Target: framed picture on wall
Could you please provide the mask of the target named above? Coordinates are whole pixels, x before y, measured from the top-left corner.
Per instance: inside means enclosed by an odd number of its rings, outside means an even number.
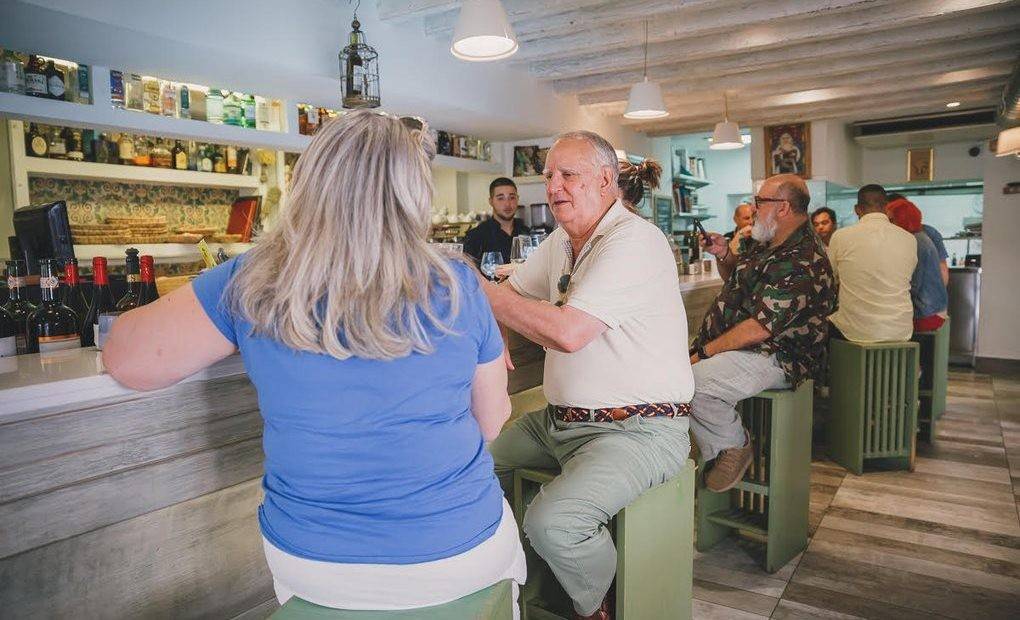
[[[933,180],[934,168],[934,160],[933,147],[926,147],[922,148],[911,148],[907,149],[907,182],[924,181],[929,181]]]
[[[770,176],[784,173],[791,173],[807,179],[811,177],[810,140],[810,123],[796,123],[790,124],[773,125],[764,127],[764,140],[766,171],[766,176]]]

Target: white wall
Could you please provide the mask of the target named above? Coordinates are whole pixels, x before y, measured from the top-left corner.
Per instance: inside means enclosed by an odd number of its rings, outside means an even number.
[[[934,145],[934,180],[957,180],[982,178],[985,161],[983,157],[971,157],[967,151],[974,146],[981,146],[983,154],[988,149],[985,141],[972,141],[970,142],[954,142]],[[907,146],[879,149],[861,148],[861,182],[888,185],[907,183]]]
[[[811,178],[816,181],[827,181],[849,187],[858,185],[862,176],[860,148],[852,139],[848,123],[840,118],[810,122],[810,133]],[[751,127],[750,131],[752,136],[751,167],[753,179],[759,181],[764,179],[765,173],[764,127]],[[812,204],[816,203],[813,191]]]
[[[32,51],[93,64],[331,107],[339,107],[339,74],[337,54],[346,42],[352,15],[351,4],[338,0],[215,2],[180,0],[171,3],[152,0],[4,0],[0,31],[0,42],[14,49]],[[558,96],[551,87],[507,63],[468,63],[453,58],[445,41],[426,38],[420,22],[401,26],[379,22],[373,0],[363,1],[358,16],[368,41],[380,53],[381,96],[386,110],[422,115],[439,128],[499,140],[554,134],[567,128],[592,128],[621,143],[645,139],[621,128],[617,120],[587,116],[572,98]]]
[[[1017,282],[1020,261],[1020,194],[1003,195],[1002,189],[1006,182],[1020,182],[1020,160],[1015,157],[996,158],[985,153],[980,159],[983,165],[984,199],[982,278],[978,342],[978,353],[980,357],[1020,359],[1020,326],[1017,321],[1018,308],[1020,308],[1020,287]]]
[[[727,232],[733,228],[732,216],[735,205],[734,198],[752,193],[751,161],[752,152],[757,145],[752,143],[741,149],[727,150],[711,150],[706,139],[710,134],[701,133],[672,137],[672,148],[685,148],[689,155],[704,158],[706,177],[712,184],[697,190],[698,206],[709,207],[709,213],[715,217],[705,223],[706,229],[719,232]],[[667,177],[670,172],[670,160],[668,159],[663,162]]]

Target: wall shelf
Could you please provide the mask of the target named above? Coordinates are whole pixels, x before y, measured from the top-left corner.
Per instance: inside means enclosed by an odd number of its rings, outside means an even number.
[[[438,167],[451,169],[462,172],[475,173],[483,173],[499,175],[504,171],[500,161],[488,161],[456,157],[444,155],[436,155],[432,163],[434,167]]]
[[[75,256],[82,264],[98,256],[104,257],[110,260],[123,259],[125,250],[130,247],[138,249],[140,255],[151,255],[156,263],[185,263],[203,260],[196,244],[161,243],[157,244],[88,245],[74,245]],[[221,248],[231,257],[238,255],[253,247],[254,243],[207,243],[214,254]]]
[[[154,184],[235,189],[258,190],[259,180],[256,176],[168,169],[64,160],[35,157],[25,157],[24,167],[30,177],[35,177]]]
[[[686,187],[695,189],[707,186],[712,183],[706,179],[689,175],[679,174],[674,176],[674,182],[678,183]]]

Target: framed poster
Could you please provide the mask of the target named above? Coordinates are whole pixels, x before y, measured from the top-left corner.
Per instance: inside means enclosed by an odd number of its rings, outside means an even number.
[[[764,140],[766,171],[766,177],[786,173],[793,173],[807,180],[811,176],[810,141],[810,123],[797,123],[791,124],[764,126]]]
[[[933,181],[934,165],[933,147],[925,147],[923,148],[911,148],[907,149],[907,182],[924,181]]]
[[[527,146],[514,146],[513,175],[515,177],[535,176],[541,173],[541,169],[535,170],[535,161],[539,147],[535,145]]]

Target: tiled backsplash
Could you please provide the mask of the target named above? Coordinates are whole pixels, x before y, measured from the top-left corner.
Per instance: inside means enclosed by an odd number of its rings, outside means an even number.
[[[61,200],[67,201],[69,219],[72,224],[84,224],[102,222],[106,216],[166,216],[169,227],[182,226],[207,226],[225,229],[229,218],[231,205],[238,196],[237,190],[92,181],[40,178],[29,178],[29,192],[32,205]]]

